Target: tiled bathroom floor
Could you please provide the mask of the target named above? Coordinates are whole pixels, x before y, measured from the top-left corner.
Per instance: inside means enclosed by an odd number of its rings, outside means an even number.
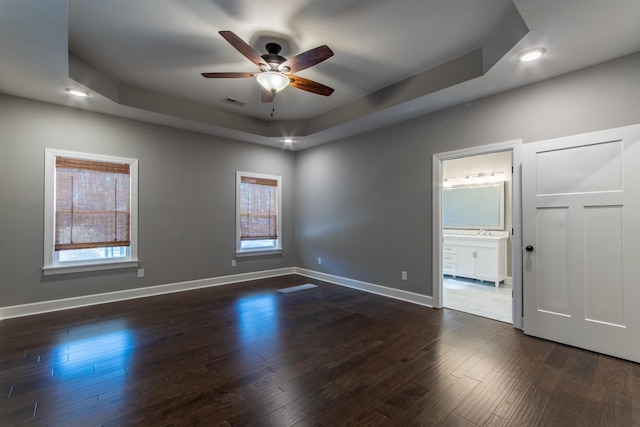
[[[443,281],[443,303],[444,307],[466,312],[472,314],[497,320],[508,323],[512,323],[512,288],[511,284],[501,283],[499,288],[495,288],[494,282],[485,282],[461,278],[453,278],[450,276],[444,276]]]

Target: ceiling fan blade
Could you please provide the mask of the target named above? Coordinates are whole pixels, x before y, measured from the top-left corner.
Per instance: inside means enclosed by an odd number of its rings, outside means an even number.
[[[267,89],[261,88],[261,98],[263,103],[268,103],[273,102],[276,96],[276,94],[271,92]]]
[[[334,91],[334,89],[314,81],[299,77],[291,75],[289,75],[290,81],[290,86],[309,92],[325,96],[330,96]]]
[[[280,68],[286,67],[290,68],[288,72],[293,73],[306,69],[319,63],[329,58],[334,55],[333,51],[328,46],[324,45],[301,53],[287,60],[280,65]]]
[[[257,76],[260,73],[256,72],[210,72],[206,73],[201,73],[202,76],[206,78],[248,78]]]
[[[219,34],[237,50],[248,59],[261,69],[266,66],[265,61],[258,52],[245,42],[239,37],[231,31],[219,31]]]

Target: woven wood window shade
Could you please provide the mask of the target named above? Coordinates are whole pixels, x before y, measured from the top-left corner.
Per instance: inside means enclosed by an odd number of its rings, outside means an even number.
[[[100,247],[130,246],[130,166],[126,164],[113,163],[61,157],[56,157],[56,199],[55,250],[85,249]]]
[[[278,181],[273,179],[258,178],[252,177],[242,176],[240,187],[240,228],[241,240],[274,240],[278,238],[277,219],[277,191]]]

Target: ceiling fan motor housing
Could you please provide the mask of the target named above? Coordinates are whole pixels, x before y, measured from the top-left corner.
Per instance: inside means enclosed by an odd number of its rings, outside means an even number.
[[[266,46],[267,54],[261,55],[261,56],[273,70],[278,70],[279,65],[286,61],[286,59],[278,54],[281,50],[281,46],[276,43],[268,43]]]

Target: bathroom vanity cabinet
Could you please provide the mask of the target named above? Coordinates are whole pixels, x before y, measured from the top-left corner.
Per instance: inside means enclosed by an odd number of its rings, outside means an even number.
[[[507,237],[484,235],[480,236],[462,235],[444,235],[443,252],[443,270],[444,274],[494,282],[496,287],[499,287],[499,283],[507,278]]]

